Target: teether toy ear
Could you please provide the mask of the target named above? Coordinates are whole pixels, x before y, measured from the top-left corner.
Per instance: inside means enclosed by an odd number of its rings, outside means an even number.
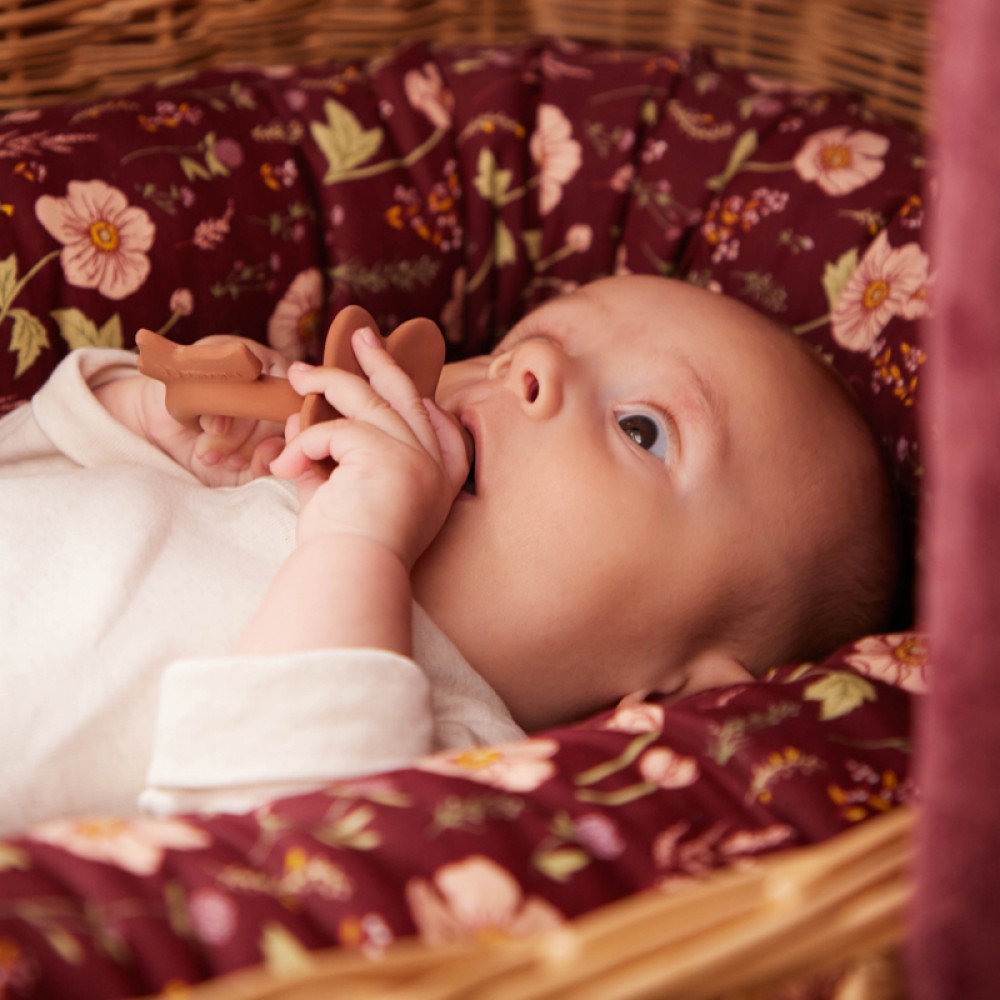
[[[433,397],[445,359],[445,343],[439,328],[430,319],[418,318],[403,323],[386,340],[387,350],[399,366],[409,375],[421,397]],[[367,327],[378,333],[378,328],[370,314],[360,306],[350,305],[341,310],[334,319],[328,331],[324,349],[323,366],[343,369],[363,377],[363,373],[358,363],[351,345],[351,337],[356,330]],[[339,415],[323,396],[310,393],[303,401],[300,412],[300,425],[302,429],[324,420],[333,419]]]

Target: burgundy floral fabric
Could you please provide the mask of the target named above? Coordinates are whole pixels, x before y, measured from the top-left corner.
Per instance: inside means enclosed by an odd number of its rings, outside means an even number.
[[[271,343],[292,356],[314,356],[331,315],[351,301],[367,307],[385,331],[416,314],[439,320],[454,358],[485,350],[532,305],[600,275],[630,272],[674,275],[741,298],[809,339],[852,384],[911,503],[923,475],[916,419],[926,358],[916,332],[929,307],[921,139],[846,95],[809,92],[717,66],[707,53],[640,52],[543,40],[503,48],[410,46],[372,63],[211,71],[110,99],[0,116],[0,411],[30,397],[69,349],[88,344],[129,347],[143,325],[187,343],[210,332],[233,332]],[[678,703],[639,703],[514,744],[428,758],[413,768],[283,801],[248,816],[134,821],[105,817],[50,823],[0,845],[0,996],[120,997],[189,983],[263,960],[279,963],[300,950],[338,944],[376,955],[398,936],[418,934],[431,943],[479,933],[516,934],[551,925],[642,888],[670,889],[716,867],[832,835],[910,798],[910,701],[922,684],[926,655],[920,634],[903,632],[865,638],[822,664],[781,667],[762,683],[708,692]]]
[[[0,986],[5,997],[111,998],[167,990],[263,961],[279,967],[305,950],[335,944],[375,957],[398,937],[416,935],[433,944],[478,936],[518,936],[556,924],[643,888],[672,891],[716,868],[826,838],[910,799],[910,692],[922,690],[927,657],[920,637],[910,633],[866,639],[821,665],[779,668],[761,683],[709,691],[673,704],[656,701],[623,705],[583,723],[507,745],[434,755],[405,770],[331,785],[324,790],[274,803],[248,816],[129,820],[99,817],[44,823],[24,838],[0,842]]]
[[[923,470],[915,417],[925,358],[914,322],[928,311],[921,139],[848,96],[805,91],[715,65],[708,54],[628,51],[547,41],[502,48],[408,46],[392,59],[311,68],[215,71],[99,102],[6,114],[0,125],[0,409],[31,396],[66,351],[82,344],[130,345],[142,325],[187,342],[209,332],[233,332],[270,342],[291,354],[314,354],[331,315],[351,301],[366,307],[385,330],[418,313],[441,321],[455,356],[486,350],[530,305],[597,276],[624,271],[677,275],[741,298],[786,324],[816,345],[854,385],[907,488],[914,490]]]

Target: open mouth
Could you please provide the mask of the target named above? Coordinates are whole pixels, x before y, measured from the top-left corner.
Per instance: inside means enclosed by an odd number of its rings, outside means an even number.
[[[476,495],[476,454],[475,441],[470,431],[463,426],[462,430],[469,462],[469,471],[465,482],[462,487],[462,492],[472,496]]]

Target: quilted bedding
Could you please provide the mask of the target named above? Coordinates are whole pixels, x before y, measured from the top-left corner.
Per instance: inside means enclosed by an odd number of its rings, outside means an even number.
[[[902,502],[912,515],[922,470],[916,419],[925,361],[915,330],[928,309],[921,141],[848,95],[810,93],[717,66],[707,53],[638,52],[541,40],[507,48],[409,48],[372,64],[214,71],[99,102],[5,115],[0,125],[0,407],[28,399],[66,351],[86,343],[130,347],[136,328],[148,325],[184,342],[219,330],[264,339],[290,354],[313,356],[330,317],[349,301],[366,306],[385,330],[418,313],[440,320],[454,358],[487,349],[529,306],[596,276],[627,271],[678,275],[743,299],[811,340],[853,385],[897,475]],[[652,699],[510,745],[430,758],[407,770],[334,786],[242,816],[141,820],[102,817],[53,822],[0,844],[0,996],[118,997],[173,988],[260,961],[282,962],[300,949],[337,944],[375,955],[400,936],[417,934],[432,943],[470,935],[527,933],[649,886],[673,890],[710,869],[829,836],[910,799],[911,702],[925,680],[926,652],[919,632],[862,637],[820,665],[781,665],[761,683],[708,692],[672,705]]]

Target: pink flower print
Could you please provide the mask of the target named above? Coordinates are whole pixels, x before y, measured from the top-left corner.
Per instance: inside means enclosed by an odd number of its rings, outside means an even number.
[[[36,217],[48,232],[63,245],[60,258],[66,280],[77,287],[95,289],[110,299],[119,300],[135,292],[145,281],[150,271],[148,253],[155,237],[155,226],[144,209],[130,205],[121,191],[99,180],[69,182],[65,199],[43,194],[35,204]]]
[[[606,728],[633,734],[650,733],[658,733],[662,730],[664,722],[664,711],[661,705],[645,702],[632,696],[627,696],[619,702],[612,716],[605,725]]]
[[[268,343],[289,359],[301,359],[305,357],[318,332],[323,293],[322,276],[319,269],[311,268],[299,273],[293,280],[286,293],[276,307],[268,323]]]
[[[186,288],[178,288],[171,295],[169,304],[172,313],[176,313],[180,316],[190,316],[194,309],[194,301],[192,292]]]
[[[238,909],[231,897],[213,888],[201,887],[192,891],[187,900],[188,915],[199,939],[204,943],[215,946],[226,944],[234,936],[238,923]]]
[[[509,872],[489,858],[474,855],[463,860],[442,866],[435,873],[432,880],[413,878],[406,885],[406,897],[413,920],[423,941],[431,946],[467,940],[495,942],[522,937],[557,927],[563,922],[562,914],[541,897],[525,896],[521,887]]]
[[[220,163],[230,171],[237,169],[242,165],[244,158],[242,146],[238,141],[230,138],[222,138],[214,143],[213,151]]]
[[[631,164],[624,164],[617,169],[608,183],[611,189],[618,192],[623,193],[628,191],[634,178],[635,172],[635,167]]]
[[[806,139],[793,160],[793,165],[800,178],[808,182],[814,182],[826,193],[832,196],[846,195],[877,178],[884,171],[884,158],[890,144],[887,137],[865,130],[852,131],[846,126],[837,126],[817,132]]]
[[[145,818],[128,819],[95,816],[85,818],[52,820],[40,824],[28,831],[31,839],[59,847],[79,857],[116,866],[137,875],[151,875],[159,869],[166,849],[196,850],[209,846],[211,839],[208,833],[180,820]]]
[[[561,109],[553,105],[543,104],[538,107],[536,128],[529,142],[530,153],[538,168],[540,181],[540,209],[542,216],[549,213],[559,204],[564,187],[580,168],[582,161],[581,144],[573,139],[571,123]]]
[[[528,792],[536,789],[555,774],[555,766],[551,759],[559,747],[555,740],[541,738],[523,740],[494,746],[474,747],[446,751],[421,759],[416,766],[421,770],[463,777],[512,792]]]
[[[567,230],[566,237],[566,245],[575,252],[580,253],[588,252],[592,243],[592,229],[589,225],[583,224],[577,224],[572,226]]]
[[[884,230],[870,245],[839,296],[831,316],[832,334],[839,345],[852,351],[867,351],[874,345],[880,333],[893,316],[900,313],[910,319],[919,312],[928,280],[929,259],[915,242],[896,249],[891,248]]]
[[[926,639],[920,633],[905,632],[866,637],[855,644],[853,651],[845,657],[845,661],[861,674],[883,681],[913,693],[927,693],[927,665],[928,653]]]
[[[642,153],[642,159],[644,163],[652,163],[662,159],[667,150],[669,144],[664,140],[656,140],[647,144]]]
[[[720,845],[720,854],[727,859],[732,860],[774,850],[795,840],[796,832],[794,828],[785,824],[776,823],[758,830],[739,830],[727,836]]]
[[[200,109],[191,107],[187,102],[177,103],[166,101],[158,101],[156,107],[156,115],[150,116],[139,114],[138,119],[141,126],[147,131],[152,133],[157,131],[161,128],[176,128],[185,123],[196,124],[200,121],[202,114]]]
[[[439,70],[433,63],[426,63],[421,70],[412,70],[406,73],[404,79],[404,90],[411,105],[425,115],[437,129],[444,129],[450,126],[454,101],[453,95],[445,86]]]
[[[620,856],[626,850],[626,843],[615,821],[609,815],[594,812],[581,815],[573,819],[573,829],[579,843],[590,851],[595,858],[612,860]]]
[[[296,113],[301,113],[308,107],[308,96],[305,91],[297,88],[289,89],[285,94],[285,100],[289,108]]]
[[[740,251],[740,236],[747,233],[763,219],[786,208],[788,193],[760,186],[747,197],[735,194],[713,200],[706,211],[701,228],[702,235],[714,249],[711,260],[715,263],[736,259]]]
[[[204,220],[197,225],[191,242],[201,250],[210,251],[222,244],[230,231],[230,225],[235,209],[234,199],[228,199],[226,210],[221,216]]]
[[[654,747],[643,754],[639,761],[639,770],[644,780],[665,789],[672,789],[690,786],[696,782],[700,776],[700,770],[696,759],[680,755],[668,747]]]

